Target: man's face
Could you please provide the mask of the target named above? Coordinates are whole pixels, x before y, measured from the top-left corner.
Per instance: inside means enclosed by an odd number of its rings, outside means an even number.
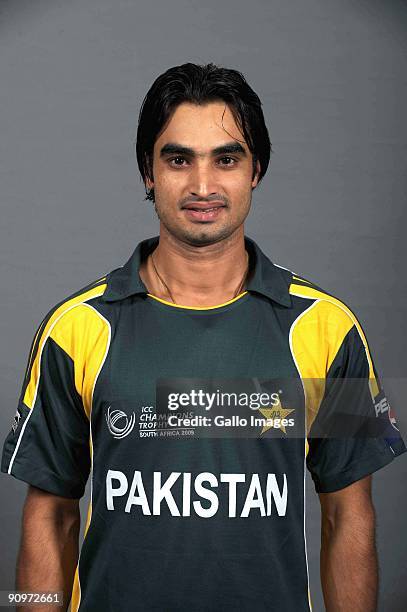
[[[259,163],[253,180],[253,158],[229,108],[223,101],[209,103],[202,106],[184,102],[176,108],[166,128],[155,142],[153,156],[153,181],[146,180],[146,186],[155,190],[155,209],[160,221],[171,234],[183,241],[193,245],[205,245],[227,238],[242,225],[250,210],[252,191],[258,181]],[[184,206],[207,207],[209,204],[216,208],[211,212],[189,210]]]

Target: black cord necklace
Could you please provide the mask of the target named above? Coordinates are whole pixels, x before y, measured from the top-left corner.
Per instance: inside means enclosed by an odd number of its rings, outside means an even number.
[[[163,285],[166,289],[171,299],[174,304],[176,303],[168,286],[163,279],[159,273],[157,269],[156,265],[154,261],[153,253],[151,253],[151,260],[156,274],[159,279]],[[238,295],[243,288],[245,282],[248,274],[249,268],[249,257],[246,249],[246,260],[247,264],[245,273],[239,286],[232,299]]]

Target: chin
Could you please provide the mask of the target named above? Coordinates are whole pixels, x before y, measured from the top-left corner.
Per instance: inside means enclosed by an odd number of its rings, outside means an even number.
[[[196,227],[195,231],[191,231],[185,230],[182,232],[183,240],[194,246],[203,246],[215,243],[220,241],[229,237],[234,231],[229,228],[208,228],[202,228]]]

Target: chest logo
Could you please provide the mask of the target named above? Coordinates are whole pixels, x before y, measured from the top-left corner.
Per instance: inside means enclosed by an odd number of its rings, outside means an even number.
[[[124,412],[122,410],[116,409],[111,410],[111,406],[109,406],[107,410],[106,417],[107,426],[109,431],[113,437],[118,439],[126,437],[133,429],[135,424],[135,413],[133,412],[130,417]]]

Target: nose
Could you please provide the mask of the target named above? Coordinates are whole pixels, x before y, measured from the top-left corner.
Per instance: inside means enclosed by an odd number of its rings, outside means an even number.
[[[193,196],[202,198],[206,198],[215,194],[219,193],[218,184],[217,186],[215,175],[211,170],[209,164],[197,164],[190,174],[189,193]]]

